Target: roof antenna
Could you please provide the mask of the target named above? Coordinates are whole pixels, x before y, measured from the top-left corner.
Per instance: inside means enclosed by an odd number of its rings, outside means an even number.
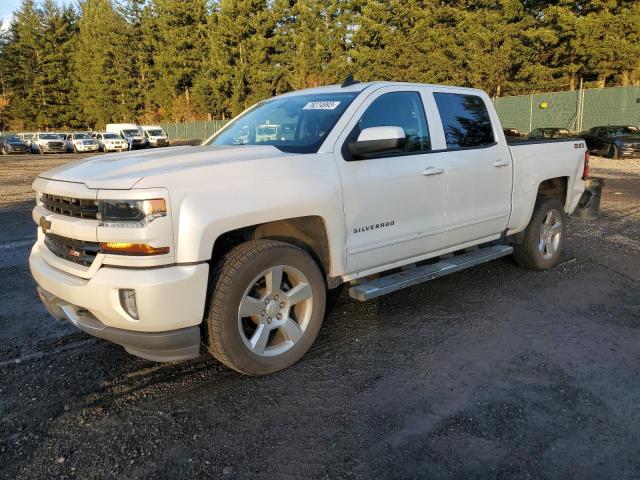
[[[346,78],[343,83],[342,82],[341,88],[345,88],[361,82],[354,80],[353,76],[350,72]]]

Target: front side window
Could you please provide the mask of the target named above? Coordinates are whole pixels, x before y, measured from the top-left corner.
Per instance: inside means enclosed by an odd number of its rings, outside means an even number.
[[[494,144],[495,140],[488,111],[482,98],[475,95],[448,93],[433,93],[438,108],[444,131],[448,149],[455,150],[466,148],[483,147]]]
[[[608,129],[608,136],[613,137],[636,136],[640,135],[640,131],[635,127],[623,126],[625,127],[614,127]]]
[[[324,140],[349,105],[358,94],[357,92],[344,93],[304,94],[275,98],[259,103],[227,125],[204,144],[211,145],[271,145],[285,152],[304,153],[316,153]]]
[[[349,141],[355,141],[362,130],[366,128],[384,126],[391,126],[400,127],[404,130],[405,136],[404,152],[416,152],[427,151],[431,149],[430,138],[424,110],[419,92],[392,92],[382,95],[373,101],[359,120],[357,125],[350,135]]]

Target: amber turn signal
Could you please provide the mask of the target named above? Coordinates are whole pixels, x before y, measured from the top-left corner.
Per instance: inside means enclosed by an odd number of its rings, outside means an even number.
[[[141,244],[118,242],[104,242],[99,244],[101,253],[110,254],[135,255],[144,256],[166,254],[170,252],[170,247],[156,247],[146,244]]]

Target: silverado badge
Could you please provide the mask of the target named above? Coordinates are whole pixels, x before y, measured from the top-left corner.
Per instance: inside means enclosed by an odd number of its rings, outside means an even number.
[[[47,230],[51,228],[51,221],[47,220],[46,217],[42,216],[41,215],[39,222],[39,226],[41,227],[42,231],[42,232],[46,234]]]

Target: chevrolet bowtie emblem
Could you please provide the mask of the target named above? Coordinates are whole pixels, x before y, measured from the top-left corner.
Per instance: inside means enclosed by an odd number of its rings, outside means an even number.
[[[50,221],[45,218],[47,217],[41,216],[39,221],[39,225],[44,233],[45,233],[48,231],[46,230],[51,228],[51,221]]]

